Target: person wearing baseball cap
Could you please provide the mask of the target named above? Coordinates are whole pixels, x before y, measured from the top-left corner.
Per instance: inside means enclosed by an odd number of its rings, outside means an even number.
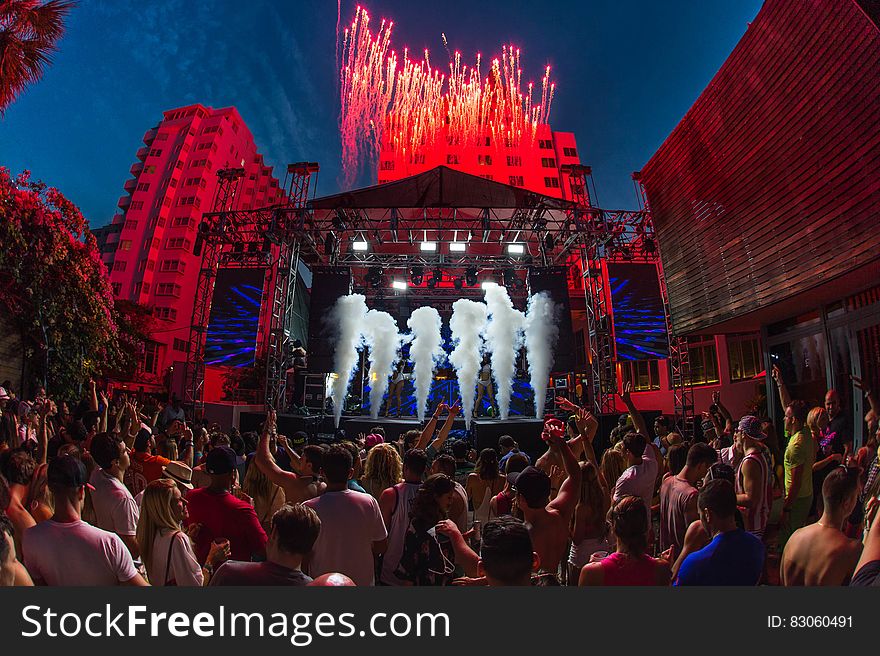
[[[186,496],[189,514],[187,525],[200,525],[194,540],[195,553],[200,563],[204,563],[213,540],[229,540],[231,549],[231,559],[249,562],[253,556],[262,556],[265,552],[267,538],[250,500],[237,485],[236,476],[237,454],[230,447],[221,445],[213,448],[208,453],[205,463],[205,472],[210,475],[211,483],[207,487],[190,490]]]
[[[734,437],[740,441],[743,457],[738,466],[735,481],[735,489],[737,497],[737,505],[741,508],[746,530],[760,539],[763,535],[769,518],[772,501],[772,484],[771,469],[768,452],[764,445],[766,435],[762,432],[760,420],[754,416],[748,415],[741,418]]]
[[[81,519],[86,487],[90,487],[85,466],[79,459],[69,455],[53,458],[49,464],[47,474],[48,485],[54,497],[54,513],[51,518],[27,530],[22,539],[26,567],[36,583],[53,586],[71,586],[148,585],[136,570],[129,550],[117,534],[94,527]]]

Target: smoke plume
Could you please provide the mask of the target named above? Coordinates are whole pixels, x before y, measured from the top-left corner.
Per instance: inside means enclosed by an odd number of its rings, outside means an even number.
[[[550,371],[553,363],[553,353],[558,336],[557,315],[558,307],[547,292],[541,292],[529,298],[524,327],[524,336],[531,386],[534,392],[535,415],[538,419],[543,417]]]
[[[358,348],[362,345],[363,339],[362,331],[367,310],[364,295],[354,294],[340,297],[334,306],[330,314],[330,320],[337,331],[338,338],[334,363],[334,370],[337,377],[332,380],[330,392],[334,407],[335,427],[339,426],[342,411],[352,375],[358,362]]]
[[[398,357],[398,353],[401,343],[401,339],[396,322],[391,315],[385,312],[376,310],[369,310],[364,317],[364,341],[369,349],[370,367],[369,373],[370,389],[370,410],[372,419],[377,419],[382,401],[389,384],[389,379]]]
[[[496,397],[501,419],[508,419],[509,408],[513,382],[515,357],[521,345],[522,338],[521,334],[525,318],[522,312],[514,309],[505,287],[493,286],[486,289],[485,294],[489,320],[485,335],[488,349],[491,353],[491,367],[496,389]]]
[[[417,415],[420,422],[424,419],[427,401],[432,382],[435,364],[445,356],[441,343],[441,320],[439,314],[435,308],[428,306],[424,306],[413,311],[408,321],[408,326],[412,333],[412,340],[410,348],[410,358],[414,364],[414,374],[416,393]]]
[[[459,299],[453,305],[453,313],[450,320],[450,326],[454,348],[449,358],[456,371],[462,403],[462,410],[467,428],[470,429],[478,374],[481,364],[483,341],[482,335],[486,329],[487,317],[487,308],[485,304],[466,299]]]

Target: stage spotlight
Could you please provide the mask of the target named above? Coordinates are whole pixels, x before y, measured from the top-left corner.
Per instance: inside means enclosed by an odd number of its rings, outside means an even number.
[[[472,267],[466,270],[465,275],[465,281],[468,287],[475,287],[478,283],[478,273],[476,268]]]
[[[411,282],[414,286],[418,286],[422,285],[424,277],[424,268],[420,266],[416,267],[412,267],[410,277]]]
[[[396,290],[402,291],[406,290],[408,286],[406,281],[398,280],[392,280],[392,288]]]
[[[515,286],[516,276],[513,270],[509,269],[505,269],[503,273],[503,278],[504,286],[509,287]]]
[[[510,243],[507,247],[507,251],[509,255],[523,255],[525,252],[525,245],[521,243]]]
[[[352,242],[352,250],[359,252],[365,252],[369,250],[369,245],[366,240],[360,239],[361,240],[356,240]]]
[[[497,282],[489,281],[485,281],[481,283],[481,287],[484,291],[499,286]]]
[[[466,252],[466,243],[462,242],[451,242],[449,245],[449,252]]]
[[[464,279],[461,277],[457,277],[456,279],[455,277],[453,284],[454,284],[454,288],[459,291],[463,288],[464,283]]]
[[[437,249],[437,243],[432,241],[424,241],[420,243],[420,250],[423,252],[435,252]]]

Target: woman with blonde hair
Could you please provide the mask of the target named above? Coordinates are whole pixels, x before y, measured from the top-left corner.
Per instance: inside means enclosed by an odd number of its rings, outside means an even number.
[[[606,518],[611,504],[609,491],[602,483],[599,471],[592,462],[585,462],[580,464],[582,474],[579,500],[572,518],[571,531],[572,542],[569,557],[569,583],[576,586],[582,567],[590,561],[592,555],[597,552],[611,552],[613,541]]]
[[[402,481],[403,465],[399,454],[392,444],[384,443],[379,443],[368,451],[361,484],[368,493],[378,500],[384,490],[397,484]]]
[[[822,491],[822,486],[826,476],[838,466],[843,463],[845,449],[842,436],[835,432],[829,430],[830,419],[825,407],[817,406],[810,410],[807,417],[807,426],[812,436],[816,450],[816,458],[812,468],[813,496],[813,502],[810,513],[812,515],[821,516],[824,507]]]
[[[286,502],[285,494],[281,487],[271,482],[261,469],[252,461],[247,469],[242,487],[243,491],[253,499],[254,509],[263,528],[268,535],[271,530],[272,518],[275,512],[281,508]]]
[[[600,464],[600,474],[606,489],[612,490],[620,477],[627,467],[626,461],[622,452],[616,448],[606,450],[603,454]]]
[[[51,491],[48,487],[47,474],[48,466],[45,462],[36,467],[29,486],[26,501],[26,506],[28,511],[37,523],[50,519],[54,513],[54,502]]]
[[[220,544],[212,542],[205,566],[200,566],[196,558],[189,535],[182,529],[182,522],[187,517],[186,502],[174,480],[158,479],[148,484],[144,491],[143,501],[136,534],[142,560],[145,565],[150,584],[154,586],[199,586],[206,585],[213,571],[229,557],[230,547],[228,540]]]

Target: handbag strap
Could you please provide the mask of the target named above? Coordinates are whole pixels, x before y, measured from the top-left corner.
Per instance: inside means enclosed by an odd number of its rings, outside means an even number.
[[[170,569],[171,557],[176,535],[182,532],[180,531],[175,531],[172,535],[170,540],[169,545],[166,563],[166,567],[165,574],[163,580],[163,586],[167,584]]]

